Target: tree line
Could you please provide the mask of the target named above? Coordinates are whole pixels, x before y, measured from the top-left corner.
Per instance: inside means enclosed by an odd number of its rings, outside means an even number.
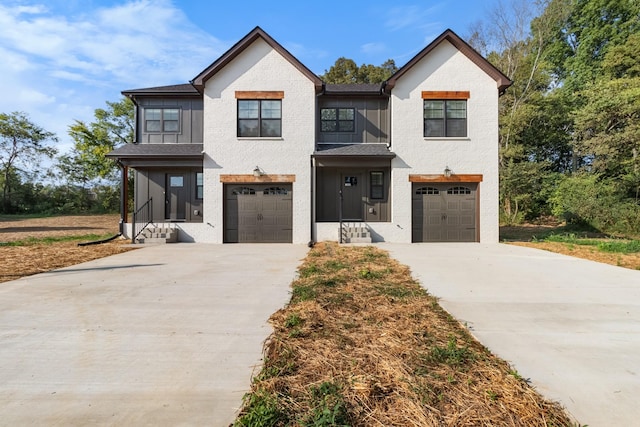
[[[134,127],[134,105],[127,97],[117,102],[107,102],[107,108],[95,109],[93,122],[75,121],[69,128],[68,132],[73,141],[73,148],[67,153],[59,153],[55,146],[59,137],[34,124],[24,112],[0,113],[0,187],[1,191],[0,214],[46,214],[110,213],[119,211],[120,196],[118,168],[115,162],[104,157],[108,152],[125,143],[133,141]],[[48,162],[50,167],[41,167]]]
[[[549,217],[610,233],[640,234],[640,2],[633,0],[509,0],[499,3],[486,17],[469,28],[466,38],[473,47],[515,82],[500,99],[499,116],[500,215],[502,224],[515,224]],[[96,210],[118,210],[117,167],[103,156],[115,147],[133,140],[133,104],[126,97],[117,102],[107,102],[107,108],[95,110],[95,121],[88,123],[77,121],[68,128],[75,145],[69,154],[58,156],[50,144],[56,141],[56,136],[31,123],[24,113],[0,114],[0,186],[2,193],[0,213],[61,212]],[[353,60],[341,57],[320,77],[327,83],[377,83],[388,79],[398,68],[391,59],[379,66],[369,64],[357,65]],[[39,155],[54,159],[54,167],[47,172],[56,184],[40,185],[27,166],[35,163]]]

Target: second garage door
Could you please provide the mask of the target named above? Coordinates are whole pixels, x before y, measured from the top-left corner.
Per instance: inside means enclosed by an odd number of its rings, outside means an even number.
[[[225,223],[224,242],[229,243],[292,243],[292,184],[270,184],[266,185],[242,184],[225,185]]]
[[[412,242],[475,242],[477,238],[476,227],[477,183],[434,184],[414,183],[412,189]]]

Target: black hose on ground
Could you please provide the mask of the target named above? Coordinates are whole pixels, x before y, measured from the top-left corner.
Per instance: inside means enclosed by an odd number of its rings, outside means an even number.
[[[122,234],[123,233],[119,233],[109,238],[101,240],[89,242],[86,242],[78,243],[78,246],[86,246],[99,244],[106,243],[115,239],[121,236]]]

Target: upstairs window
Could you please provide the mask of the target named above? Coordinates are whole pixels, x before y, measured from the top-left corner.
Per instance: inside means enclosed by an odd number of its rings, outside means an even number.
[[[422,92],[423,102],[424,137],[467,137],[467,100],[470,96],[468,91],[427,91]]]
[[[355,132],[355,108],[321,108],[321,132]]]
[[[147,108],[144,110],[145,128],[145,132],[153,132],[178,133],[180,130],[180,109],[176,108]]]
[[[238,137],[281,137],[282,133],[282,123],[281,100],[266,99],[252,100],[246,100],[242,99],[238,101],[238,126],[237,133]]]

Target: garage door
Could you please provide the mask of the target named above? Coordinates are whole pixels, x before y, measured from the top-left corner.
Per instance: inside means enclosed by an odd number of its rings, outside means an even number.
[[[412,242],[476,242],[476,226],[477,183],[434,184],[414,183],[412,189]]]
[[[292,184],[271,184],[265,185],[243,184],[225,185],[225,225],[224,241],[228,243],[292,243]]]

